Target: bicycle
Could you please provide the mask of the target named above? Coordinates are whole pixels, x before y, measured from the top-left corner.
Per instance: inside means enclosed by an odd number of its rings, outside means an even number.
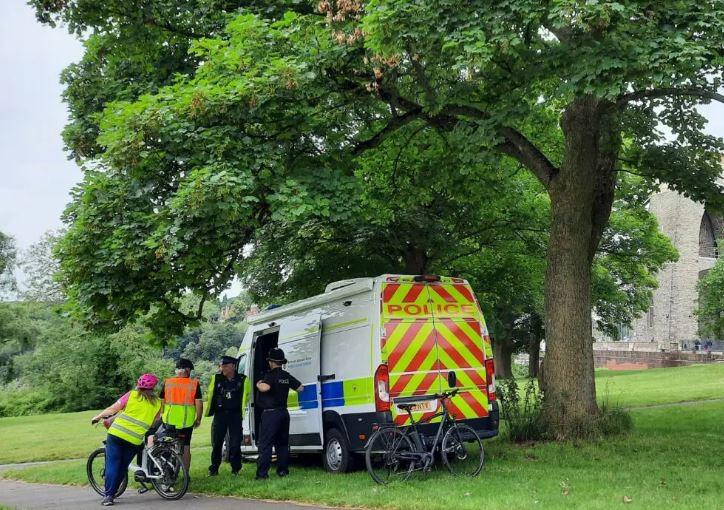
[[[180,452],[181,447],[176,438],[171,435],[166,435],[150,445],[143,446],[141,454],[141,465],[129,464],[128,472],[133,472],[134,478],[141,486],[138,493],[143,494],[149,490],[145,483],[150,483],[159,496],[167,500],[177,500],[182,498],[188,490],[189,480],[189,474],[182,460]],[[101,496],[105,496],[105,439],[102,446],[93,451],[87,460],[86,469],[89,482],[95,491]],[[114,497],[120,497],[125,491],[128,484],[128,473],[123,479]]]
[[[444,393],[417,397],[398,398],[394,402],[397,407],[407,412],[411,422],[410,426],[400,427],[393,424],[382,424],[370,438],[365,449],[365,459],[367,470],[373,480],[379,484],[386,484],[395,479],[406,481],[416,469],[428,473],[433,467],[436,454],[440,455],[443,463],[451,474],[460,474],[471,477],[477,476],[483,468],[484,460],[484,452],[482,442],[476,432],[468,425],[456,422],[454,417],[448,411],[446,401],[460,392],[457,388]],[[415,422],[412,412],[416,405],[428,400],[440,400],[442,411]],[[438,417],[442,417],[432,442],[428,444],[428,438],[419,432],[418,425],[429,422]],[[450,378],[454,387],[454,372]]]

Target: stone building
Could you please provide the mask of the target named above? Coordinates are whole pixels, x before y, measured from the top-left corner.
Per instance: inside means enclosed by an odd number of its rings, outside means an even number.
[[[661,230],[669,236],[679,253],[679,260],[664,267],[657,276],[659,287],[654,293],[652,306],[644,316],[636,320],[627,338],[621,338],[632,342],[658,343],[657,349],[675,349],[692,348],[694,341],[698,339],[696,310],[697,302],[697,282],[714,264],[719,255],[715,239],[724,238],[724,218],[710,213],[702,203],[697,203],[663,186],[661,191],[650,199],[650,210],[657,218]]]

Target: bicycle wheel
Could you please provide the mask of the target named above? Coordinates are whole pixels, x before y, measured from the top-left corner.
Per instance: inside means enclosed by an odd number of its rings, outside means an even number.
[[[390,427],[377,430],[371,437],[365,451],[365,459],[367,470],[373,480],[379,484],[385,484],[397,480],[404,481],[408,479],[415,467],[415,461],[412,455],[416,450],[412,442],[400,429]]]
[[[445,465],[452,474],[472,477],[478,475],[482,469],[484,464],[484,452],[482,442],[477,434],[472,428],[467,425],[459,423],[454,423],[446,432],[443,438],[441,449],[442,460]]]
[[[160,476],[160,478],[152,478],[151,481],[155,491],[164,499],[171,500],[176,500],[182,498],[188,490],[189,480],[189,474],[181,458],[172,446],[160,446],[151,451],[152,455],[158,464],[158,467],[151,461],[153,466],[150,470],[151,476]]]
[[[101,447],[92,452],[87,460],[86,469],[89,482],[93,489],[101,496],[105,496],[105,448]],[[115,495],[116,498],[122,495],[125,491],[127,487],[128,481],[127,473],[125,473],[120,485]]]

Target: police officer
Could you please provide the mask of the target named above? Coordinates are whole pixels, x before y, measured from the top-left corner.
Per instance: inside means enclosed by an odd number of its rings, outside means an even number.
[[[287,399],[290,388],[298,392],[303,391],[303,385],[290,374],[282,369],[282,365],[287,363],[284,353],[280,348],[272,348],[269,353],[267,359],[270,369],[261,380],[257,382],[256,387],[260,393],[256,402],[257,409],[262,413],[260,429],[259,446],[259,457],[256,475],[257,480],[267,479],[271,463],[273,445],[277,455],[277,474],[282,477],[288,475],[289,443],[289,431],[290,419],[287,407]]]
[[[212,377],[208,392],[209,396],[205,416],[213,416],[212,429],[212,443],[211,464],[209,468],[209,476],[217,476],[221,460],[223,444],[228,431],[229,439],[228,443],[229,459],[233,475],[237,475],[241,468],[242,413],[243,395],[246,376],[237,373],[236,367],[237,359],[229,356],[222,356],[220,363],[220,371]]]

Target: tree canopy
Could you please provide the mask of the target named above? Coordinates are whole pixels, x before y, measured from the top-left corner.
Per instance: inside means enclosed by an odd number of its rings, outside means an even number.
[[[65,136],[71,152],[88,166],[83,181],[65,215],[70,227],[58,250],[68,293],[81,317],[96,327],[115,328],[149,311],[153,327],[170,329],[199,317],[202,310],[181,310],[180,297],[189,288],[203,299],[219,293],[243,265],[245,247],[259,230],[314,212],[322,221],[335,221],[349,215],[348,198],[358,191],[357,172],[363,160],[384,149],[390,138],[405,128],[429,137],[429,129],[455,141],[462,158],[484,158],[491,169],[513,160],[535,177],[550,197],[550,231],[545,273],[546,384],[547,420],[559,436],[576,435],[597,412],[590,341],[592,268],[614,205],[617,177],[621,171],[646,175],[714,208],[722,205],[722,189],[716,185],[722,141],[702,132],[705,121],[696,111],[697,102],[724,99],[718,92],[721,83],[724,7],[718,0],[698,2],[578,1],[407,1],[403,0],[239,2],[195,1],[182,11],[174,2],[50,2],[34,0],[41,20],[64,20],[74,30],[90,34],[84,61],[64,75],[73,118]],[[420,167],[426,173],[455,175],[455,169]]]

